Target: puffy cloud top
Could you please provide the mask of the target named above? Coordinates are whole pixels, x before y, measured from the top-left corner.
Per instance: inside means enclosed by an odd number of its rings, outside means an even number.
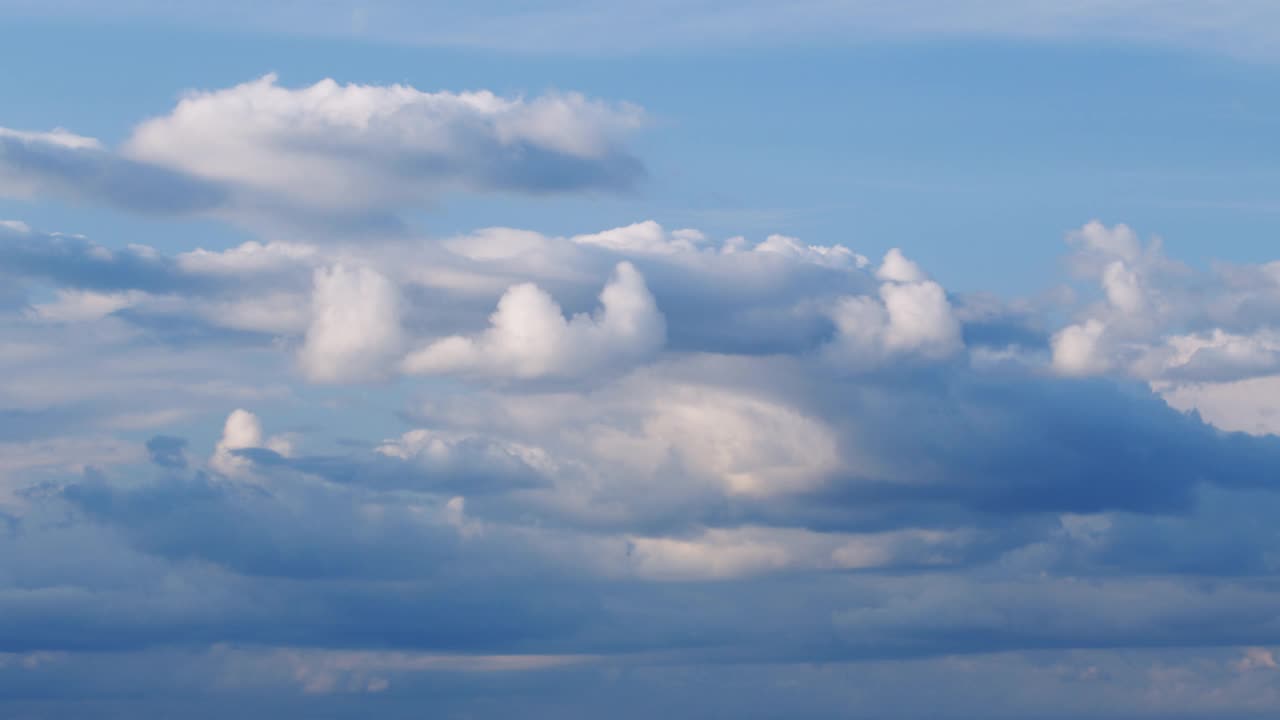
[[[511,190],[536,193],[587,188],[627,188],[643,174],[641,164],[621,148],[624,137],[644,124],[644,113],[635,105],[602,103],[573,93],[548,95],[530,99],[500,97],[489,92],[424,92],[408,86],[343,85],[328,79],[297,89],[281,87],[274,74],[223,90],[189,93],[170,114],[141,123],[123,149],[133,159],[180,170],[202,178],[250,188],[282,201],[318,208],[374,209],[421,204],[442,188],[459,186],[479,190]]]
[[[522,378],[569,376],[598,371],[616,363],[625,366],[655,352],[662,344],[665,334],[665,322],[640,273],[630,263],[619,263],[599,296],[600,308],[593,315],[577,314],[569,319],[547,293],[531,282],[514,286],[505,291],[490,319],[490,328],[476,336],[451,336],[432,343],[408,356],[402,365],[407,372],[419,374],[450,373]]]

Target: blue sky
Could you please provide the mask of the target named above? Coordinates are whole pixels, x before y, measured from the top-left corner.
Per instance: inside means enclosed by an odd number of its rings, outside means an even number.
[[[36,3],[1,1],[0,136],[0,715],[28,718],[205,717],[534,717],[1205,718],[1270,717],[1280,704],[1275,467],[1280,467],[1280,266],[1275,255],[1280,11],[1269,3],[1011,2],[591,3],[489,3],[466,11],[443,3]]]

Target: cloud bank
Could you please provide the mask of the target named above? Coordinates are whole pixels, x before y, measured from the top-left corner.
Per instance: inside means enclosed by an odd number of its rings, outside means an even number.
[[[0,221],[0,707],[19,716],[158,713],[213,717],[335,714],[413,716],[426,707],[453,715],[557,717],[692,715],[829,717],[832,707],[889,707],[901,717],[1164,717],[1242,717],[1274,707],[1280,444],[1273,408],[1280,389],[1280,271],[1275,263],[1190,267],[1129,226],[1090,221],[1064,234],[1067,291],[1014,299],[949,290],[900,247],[872,260],[849,246],[780,235],[729,238],[648,220],[560,235],[503,226],[444,236],[405,229],[388,237],[338,222],[324,237],[258,235],[233,247],[160,249]],[[0,132],[0,193],[133,210],[237,218],[237,213],[396,213],[451,189],[533,192],[621,189],[640,177],[623,141],[644,120],[640,110],[566,94],[527,99],[326,83],[289,90],[272,78],[188,96],[169,114],[144,122],[117,151],[69,132]]]

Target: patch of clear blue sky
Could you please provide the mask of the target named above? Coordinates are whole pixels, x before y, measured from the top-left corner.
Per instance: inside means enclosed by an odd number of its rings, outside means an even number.
[[[1273,258],[1280,227],[1280,66],[1248,63],[1208,55],[1100,46],[965,41],[649,52],[617,56],[521,54],[395,46],[347,39],[199,32],[154,26],[97,25],[22,21],[0,26],[0,125],[35,130],[59,126],[115,144],[139,119],[168,111],[183,88],[221,88],[276,70],[286,86],[308,84],[324,77],[363,83],[408,83],[424,90],[490,89],[503,94],[575,89],[599,98],[637,102],[653,114],[654,126],[636,137],[634,147],[651,176],[634,195],[571,197],[465,196],[442,198],[432,211],[413,213],[412,222],[435,234],[502,224],[556,233],[588,232],[650,218],[672,227],[695,226],[714,235],[786,233],[813,243],[841,242],[872,256],[899,245],[953,290],[1034,293],[1056,279],[1063,232],[1093,218],[1164,236],[1171,255],[1200,265],[1212,259],[1255,262]],[[51,230],[83,232],[110,246],[142,241],[169,250],[240,243],[247,235],[216,223],[126,217],[107,209],[2,201],[0,214]]]

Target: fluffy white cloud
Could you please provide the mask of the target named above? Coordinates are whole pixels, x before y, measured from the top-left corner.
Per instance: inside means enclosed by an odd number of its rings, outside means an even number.
[[[1072,260],[1082,272],[1096,271],[1097,265],[1115,259],[1130,263],[1136,262],[1142,254],[1142,244],[1136,232],[1127,225],[1122,223],[1109,227],[1097,220],[1091,220],[1080,228],[1067,232],[1067,242],[1079,249],[1080,253]]]
[[[1068,375],[1085,375],[1102,373],[1112,365],[1102,345],[1106,326],[1101,320],[1090,319],[1081,324],[1070,325],[1054,334],[1051,340],[1052,356],[1052,364],[1055,370]]]
[[[876,274],[883,281],[879,289],[879,299],[868,296],[847,296],[839,299],[829,313],[836,327],[836,336],[823,350],[832,361],[856,368],[877,364],[894,355],[910,354],[926,358],[943,358],[962,348],[961,328],[943,288],[926,276],[920,268],[895,248],[888,252]]]
[[[643,111],[633,105],[597,102],[576,94],[552,94],[532,99],[499,97],[489,92],[427,93],[408,86],[341,85],[328,78],[305,88],[282,88],[273,74],[223,90],[189,93],[170,114],[142,122],[123,148],[128,157],[263,194],[254,204],[285,202],[320,209],[369,210],[421,205],[445,187],[543,192],[591,187],[623,188],[640,176],[640,164],[621,149],[621,139],[644,123]]]
[[[854,252],[843,245],[822,246],[805,244],[795,238],[773,233],[751,250],[761,253],[772,253],[801,262],[838,269],[849,270],[865,268],[868,264],[867,258]],[[737,246],[731,243],[725,246],[724,251],[735,251]]]
[[[549,507],[589,523],[629,521],[652,512],[676,512],[685,502],[694,505],[709,498],[765,499],[800,494],[821,488],[842,465],[837,431],[787,398],[753,390],[754,385],[772,386],[780,370],[767,364],[739,366],[727,358],[708,357],[673,361],[633,372],[592,392],[572,391],[468,396],[442,406],[424,409],[426,420],[469,433],[484,432],[515,440],[525,446],[544,448],[557,463],[546,475],[556,484],[550,494],[539,498]]]
[[[292,453],[292,443],[286,435],[265,438],[260,419],[253,413],[243,409],[235,409],[230,413],[225,421],[222,434],[208,463],[211,469],[228,476],[243,476],[251,470],[252,464],[248,459],[237,455],[235,451],[258,448],[266,448],[285,456]]]
[[[1273,262],[1254,266],[1218,266],[1210,273],[1198,273],[1165,257],[1158,238],[1144,245],[1134,230],[1126,225],[1106,226],[1094,220],[1066,236],[1074,251],[1068,262],[1079,276],[1097,282],[1102,298],[1082,309],[1077,320],[1056,331],[1050,339],[1052,369],[1063,375],[1081,376],[1117,373],[1149,382],[1173,408],[1199,411],[1202,417],[1220,428],[1255,433],[1275,432],[1276,425],[1265,408],[1275,401],[1275,377],[1280,368],[1280,342],[1276,334],[1280,289]]]
[[[886,254],[876,274],[878,278],[884,281],[902,283],[917,283],[925,281],[927,277],[921,268],[914,262],[905,257],[899,248],[891,248]]]
[[[303,372],[312,380],[318,382],[354,382],[377,379],[385,375],[402,346],[401,309],[398,289],[390,280],[373,269],[337,264],[315,270],[311,306],[311,318],[298,359]]]
[[[1270,327],[1263,327],[1250,334],[1236,334],[1216,328],[1208,332],[1164,336],[1163,342],[1152,345],[1134,365],[1134,371],[1142,377],[1200,381],[1231,380],[1244,377],[1268,375],[1280,371],[1280,332]]]
[[[490,328],[476,336],[454,336],[438,340],[409,355],[403,362],[404,371],[416,374],[451,373],[523,378],[579,375],[617,364],[628,364],[652,354],[661,346],[665,335],[665,322],[641,275],[630,263],[619,263],[600,295],[600,308],[593,315],[579,314],[567,319],[558,304],[544,291],[530,282],[507,289],[490,319]]]

